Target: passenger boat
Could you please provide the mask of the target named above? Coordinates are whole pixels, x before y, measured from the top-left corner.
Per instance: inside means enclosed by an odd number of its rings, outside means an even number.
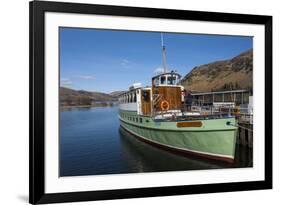
[[[156,76],[152,77],[152,85],[144,87],[139,83],[132,85],[128,91],[119,96],[119,112],[120,126],[125,130],[140,140],[152,145],[180,154],[187,155],[196,155],[201,157],[233,163],[235,158],[236,136],[237,129],[235,117],[224,113],[213,113],[205,114],[198,112],[185,111],[184,106],[184,88],[180,84],[181,75],[174,71],[168,72],[165,65],[165,48],[162,42],[164,68],[164,72]]]

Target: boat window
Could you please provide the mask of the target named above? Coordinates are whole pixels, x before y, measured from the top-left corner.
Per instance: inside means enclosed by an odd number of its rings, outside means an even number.
[[[136,122],[138,123],[138,118],[136,118]]]
[[[179,76],[176,76],[176,82],[174,83],[179,84],[180,80]]]
[[[150,102],[150,97],[149,92],[150,91],[144,90],[142,94],[144,101],[148,102],[149,100]]]
[[[138,101],[136,99],[136,94],[134,94],[134,102]]]
[[[153,83],[154,83],[155,86],[158,86],[159,84],[159,78],[155,78]]]
[[[140,118],[140,123],[142,123],[142,118]]]
[[[161,82],[161,84],[166,84],[166,76],[161,76],[160,80]]]
[[[175,85],[176,83],[176,76],[172,76],[174,75],[168,77],[168,84],[171,85]]]

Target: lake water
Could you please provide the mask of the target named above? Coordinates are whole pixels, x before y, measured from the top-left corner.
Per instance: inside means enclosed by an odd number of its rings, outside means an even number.
[[[252,167],[252,150],[241,145],[237,146],[235,163],[231,165],[225,163],[191,157],[183,157],[151,146],[136,139],[121,128],[118,119],[118,107],[104,107],[102,108],[74,108],[61,111],[60,116],[60,176],[79,176],[86,175],[109,174],[131,173],[142,172],[192,170],[239,167]]]

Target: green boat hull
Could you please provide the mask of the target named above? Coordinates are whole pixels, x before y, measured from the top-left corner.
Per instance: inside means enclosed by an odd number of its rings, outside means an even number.
[[[120,123],[123,128],[141,140],[153,145],[172,151],[183,154],[191,154],[203,157],[230,162],[234,162],[236,141],[236,136],[237,128],[233,125],[236,121],[234,117],[214,119],[194,120],[197,121],[202,121],[202,127],[177,127],[177,121],[154,121],[151,117],[143,116],[139,116],[136,112],[120,110],[119,115]]]

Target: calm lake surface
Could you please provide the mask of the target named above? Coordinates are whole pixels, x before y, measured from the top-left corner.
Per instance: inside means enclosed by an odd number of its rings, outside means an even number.
[[[124,131],[120,126],[118,118],[118,107],[106,107],[98,108],[72,108],[61,111],[60,116],[60,176],[77,176],[86,175],[109,174],[131,173],[142,172],[192,170],[220,168],[243,167],[252,167],[252,149],[237,144],[236,156],[236,160],[233,165],[190,157],[191,158],[184,157],[167,152],[151,146],[136,139],[131,135]]]

